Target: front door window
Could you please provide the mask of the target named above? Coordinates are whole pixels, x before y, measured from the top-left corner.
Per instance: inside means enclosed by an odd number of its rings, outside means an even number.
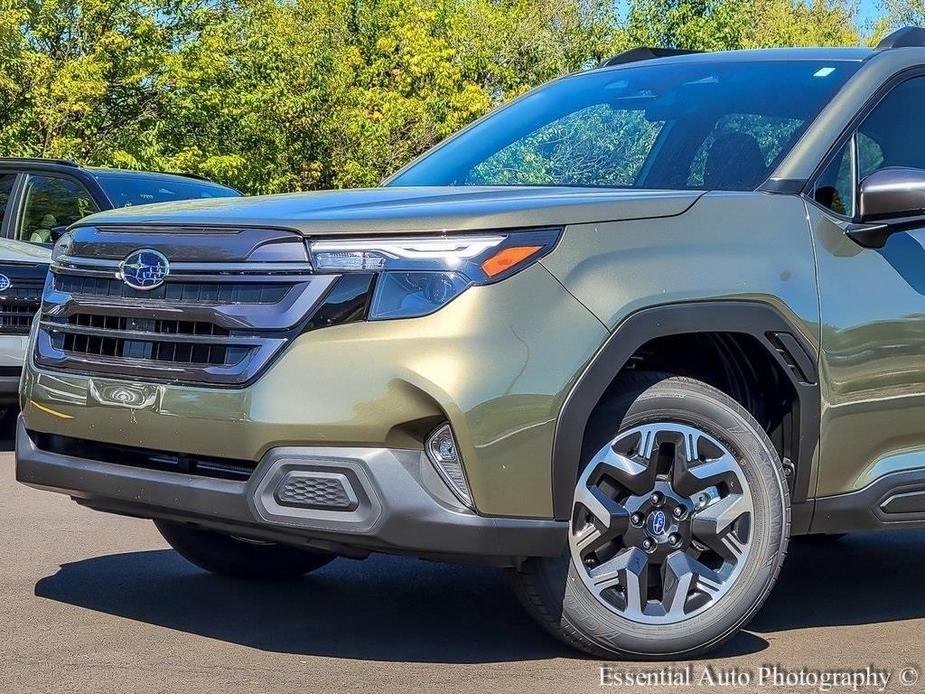
[[[97,206],[88,192],[78,181],[67,177],[47,175],[30,175],[27,180],[24,195],[23,213],[16,236],[19,240],[36,243],[50,243],[54,241],[52,230],[58,227],[65,227],[98,210]]]

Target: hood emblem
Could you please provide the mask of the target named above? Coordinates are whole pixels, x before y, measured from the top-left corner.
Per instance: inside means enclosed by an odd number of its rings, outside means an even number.
[[[140,290],[152,290],[162,285],[170,272],[170,265],[167,257],[158,251],[151,249],[140,249],[131,253],[120,263],[118,276],[127,286]]]
[[[5,274],[0,274],[0,292],[5,291],[11,288],[12,284],[11,280]]]

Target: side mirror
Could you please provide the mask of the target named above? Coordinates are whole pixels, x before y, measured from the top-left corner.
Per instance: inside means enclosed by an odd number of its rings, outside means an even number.
[[[852,225],[846,233],[863,247],[881,248],[891,234],[902,230],[925,226],[925,170],[906,167],[888,167],[875,172],[864,179],[859,186],[858,207],[860,224]]]
[[[67,231],[67,225],[58,225],[60,226],[55,226],[50,229],[51,240],[53,243],[58,241]]]

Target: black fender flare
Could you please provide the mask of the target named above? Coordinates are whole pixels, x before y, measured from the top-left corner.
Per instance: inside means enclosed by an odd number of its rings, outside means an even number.
[[[792,501],[798,504],[808,499],[815,450],[819,441],[821,402],[817,371],[818,355],[801,334],[778,310],[769,304],[756,301],[729,300],[676,303],[644,309],[630,315],[617,327],[590,361],[566,397],[557,420],[554,438],[552,462],[552,484],[554,518],[568,521],[572,508],[575,482],[578,478],[585,429],[593,410],[614,378],[638,349],[650,340],[671,335],[713,332],[742,333],[755,337],[787,375],[797,396],[796,437],[798,454]]]

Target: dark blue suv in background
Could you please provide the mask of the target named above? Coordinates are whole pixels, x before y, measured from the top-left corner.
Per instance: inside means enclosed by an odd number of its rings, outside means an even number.
[[[33,243],[51,244],[65,228],[88,214],[108,209],[181,200],[240,196],[239,192],[232,188],[190,175],[85,167],[64,160],[0,158],[0,237]]]
[[[0,158],[0,421],[6,412],[14,412],[27,337],[34,315],[39,308],[53,242],[72,224],[90,213],[114,208],[180,200],[240,196],[238,191],[194,176],[85,167],[63,160]],[[6,430],[0,422],[0,432]]]

